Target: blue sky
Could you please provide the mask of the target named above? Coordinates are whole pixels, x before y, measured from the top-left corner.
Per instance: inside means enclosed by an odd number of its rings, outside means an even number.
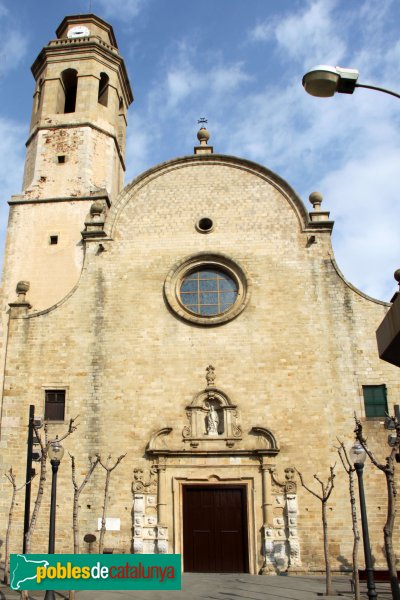
[[[213,151],[245,157],[263,164],[287,180],[308,206],[309,193],[318,189],[324,196],[323,208],[330,211],[335,223],[333,245],[339,267],[352,283],[373,297],[389,301],[396,288],[392,272],[400,266],[400,101],[384,94],[360,89],[352,95],[338,95],[329,99],[316,99],[306,94],[301,85],[301,77],[308,68],[320,63],[359,68],[361,83],[372,83],[400,91],[400,2],[393,0],[91,0],[91,10],[112,24],[131,79],[135,100],[129,114],[126,183],[143,170],[159,162],[194,152],[198,117],[207,117]],[[29,68],[43,45],[55,37],[55,30],[65,15],[90,12],[90,0],[0,0],[0,154],[1,207],[0,212],[0,241],[3,246],[8,211],[7,200],[21,189],[25,142],[27,138],[34,84]]]

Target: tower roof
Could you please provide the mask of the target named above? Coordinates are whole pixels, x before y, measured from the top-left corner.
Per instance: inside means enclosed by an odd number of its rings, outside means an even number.
[[[76,15],[66,16],[56,30],[56,34],[58,38],[66,38],[69,30],[73,27],[79,25],[89,26],[92,25],[97,30],[94,33],[112,45],[113,47],[118,48],[117,42],[114,34],[113,27],[108,23],[94,14],[84,14],[80,15]]]

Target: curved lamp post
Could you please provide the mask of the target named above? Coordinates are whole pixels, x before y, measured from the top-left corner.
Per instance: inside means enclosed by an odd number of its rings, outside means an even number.
[[[359,441],[356,441],[351,449],[349,453],[350,459],[354,465],[358,479],[359,495],[363,537],[365,564],[367,579],[367,594],[369,599],[377,599],[377,595],[375,586],[369,537],[368,524],[365,499],[363,479],[363,473],[364,463],[366,459],[366,453]]]
[[[356,87],[368,88],[386,93],[396,97],[400,99],[400,94],[382,87],[358,83],[359,72],[355,69],[329,66],[327,65],[317,65],[311,69],[303,76],[302,83],[307,93],[313,96],[320,97],[329,97],[333,96],[335,92],[342,93],[352,94]]]
[[[51,497],[50,518],[49,535],[48,554],[55,554],[55,532],[56,510],[56,496],[57,476],[58,468],[62,459],[64,454],[64,450],[57,438],[54,442],[49,445],[48,454],[52,467],[52,478]],[[56,600],[55,595],[53,590],[46,590],[45,596],[45,600]]]

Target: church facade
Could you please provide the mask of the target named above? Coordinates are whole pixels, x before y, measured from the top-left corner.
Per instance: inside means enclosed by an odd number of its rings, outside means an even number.
[[[347,568],[351,560],[352,538],[347,476],[341,469],[336,450],[338,437],[350,447],[353,442],[354,412],[361,418],[370,445],[380,458],[387,454],[384,412],[393,413],[400,392],[399,370],[378,358],[375,331],[390,305],[364,295],[345,280],[335,262],[331,244],[332,223],[318,193],[310,194],[310,212],[287,182],[260,164],[214,152],[206,129],[200,129],[194,152],[153,167],[124,187],[127,111],[134,98],[111,25],[91,14],[66,17],[33,64],[35,91],[22,194],[11,197],[2,289],[2,388],[0,458],[2,473],[12,466],[18,481],[24,481],[29,405],[46,421],[50,438],[63,435],[70,419],[77,417],[77,430],[62,443],[75,456],[79,481],[87,473],[89,456],[125,456],[111,476],[105,545],[120,553],[182,553],[184,571],[271,573],[323,570],[323,552],[319,502],[300,486],[296,469],[312,487],[314,473],[326,481],[330,466],[337,462],[335,485],[329,504],[330,548],[334,569]],[[368,464],[365,475],[373,554],[378,564],[384,564],[382,528],[385,520],[386,498],[384,476]],[[66,451],[58,476],[56,551],[72,552],[72,488],[70,460]],[[80,538],[89,533],[99,537],[105,472],[98,466],[80,498]],[[46,552],[50,487],[48,480],[39,518],[32,542],[32,552]],[[22,551],[23,501],[16,508],[11,551]],[[4,540],[9,500],[4,483],[1,499],[0,538]],[[39,483],[32,481],[32,499]]]

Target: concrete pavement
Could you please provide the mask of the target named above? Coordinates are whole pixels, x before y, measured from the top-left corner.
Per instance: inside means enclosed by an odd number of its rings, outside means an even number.
[[[102,591],[80,591],[77,595],[77,600],[313,600],[324,599],[325,583],[324,577],[310,576],[262,576],[243,574],[191,574],[182,575],[182,591]],[[350,582],[350,575],[333,578],[335,596],[329,596],[330,600],[353,598]],[[10,590],[4,586],[0,584],[0,600],[19,600],[19,593]],[[388,584],[377,584],[379,600],[388,600],[392,598]],[[32,600],[42,600],[45,593],[33,592],[29,595]],[[63,600],[68,597],[66,593],[56,592],[56,600]],[[363,592],[362,598],[367,600],[367,595]],[[366,590],[364,583],[362,590]]]

